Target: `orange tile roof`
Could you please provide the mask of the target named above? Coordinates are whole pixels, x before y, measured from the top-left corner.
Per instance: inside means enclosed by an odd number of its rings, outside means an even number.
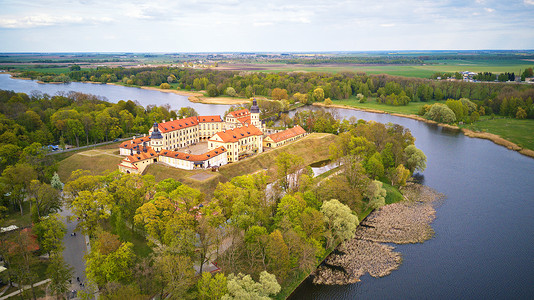
[[[135,151],[134,154],[135,155],[130,155],[128,156],[124,159],[133,164],[135,162],[141,161],[152,158],[156,158],[158,155],[151,147],[147,147],[147,152],[145,152],[141,151],[138,155]]]
[[[198,124],[198,120],[197,117],[189,117],[187,118],[174,120],[163,123],[159,123],[158,126],[159,130],[163,133],[190,127]]]
[[[235,128],[231,130],[227,130],[220,132],[219,132],[214,135],[218,135],[225,143],[232,142],[236,142],[241,139],[244,138],[251,136],[262,136],[263,134],[259,129],[252,125],[247,125],[249,126],[246,126]],[[215,141],[216,140],[208,139],[211,141]]]
[[[306,132],[303,128],[298,125],[294,127],[289,129],[269,135],[268,138],[270,138],[275,142],[277,143],[284,140],[306,133]]]
[[[201,116],[197,117],[199,123],[212,122],[222,122],[222,120],[220,116],[216,115],[217,116]]]
[[[144,137],[142,137],[127,141],[122,142],[119,147],[122,148],[127,149],[131,149],[144,142],[146,142],[150,143],[150,137],[148,136]]]
[[[209,159],[219,155],[227,151],[225,148],[221,146],[205,153],[198,155],[168,150],[162,150],[159,155],[189,161],[197,162],[201,161],[205,161]]]
[[[240,123],[245,124],[251,124],[251,118],[250,116],[246,116],[246,117],[239,118],[237,119]]]
[[[247,109],[243,109],[241,110],[235,111],[228,113],[231,115],[236,118],[240,118],[244,117],[248,115],[250,115],[250,111]]]

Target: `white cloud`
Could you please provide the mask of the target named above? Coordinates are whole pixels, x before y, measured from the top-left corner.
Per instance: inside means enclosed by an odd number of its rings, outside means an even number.
[[[524,3],[528,5],[534,5],[534,0],[524,0]]]
[[[392,23],[388,23],[386,24],[380,24],[381,27],[393,27],[396,25]]]
[[[484,8],[486,12],[491,13],[495,11],[495,9],[491,8]]]
[[[24,17],[6,17],[0,18],[0,28],[30,28],[50,26],[72,24],[85,24],[89,23],[92,24],[112,22],[112,19],[107,17],[89,17],[89,18],[73,16],[55,16],[44,14],[40,15],[36,15]]]

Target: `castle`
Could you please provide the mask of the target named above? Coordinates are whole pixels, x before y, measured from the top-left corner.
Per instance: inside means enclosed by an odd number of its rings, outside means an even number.
[[[120,144],[120,155],[126,156],[119,165],[119,170],[125,173],[133,173],[142,174],[148,165],[158,162],[174,167],[188,170],[221,166],[264,151],[264,147],[276,147],[286,142],[295,140],[307,134],[300,126],[270,135],[264,140],[265,125],[260,119],[260,112],[255,98],[250,111],[246,109],[231,112],[226,116],[224,121],[220,116],[197,116],[155,123],[149,131],[149,135],[144,137],[136,138]],[[201,154],[192,154],[183,148],[195,145],[200,142],[207,142],[207,150]],[[274,138],[278,142],[273,142]]]

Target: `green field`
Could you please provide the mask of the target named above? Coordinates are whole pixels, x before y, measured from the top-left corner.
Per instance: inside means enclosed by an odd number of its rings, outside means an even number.
[[[501,118],[491,119],[488,117],[484,117],[479,121],[472,124],[461,125],[461,127],[476,131],[480,131],[495,134],[520,146],[534,151],[534,120],[528,119],[522,120],[507,118]]]
[[[339,105],[345,105],[358,108],[367,109],[378,110],[383,111],[389,113],[395,113],[408,115],[411,114],[417,114],[420,109],[423,105],[431,105],[438,102],[443,103],[445,102],[443,101],[413,102],[411,102],[407,105],[396,106],[377,103],[375,98],[368,98],[367,102],[363,103],[359,103],[356,97],[352,97],[348,99],[337,100],[333,100],[333,103]]]

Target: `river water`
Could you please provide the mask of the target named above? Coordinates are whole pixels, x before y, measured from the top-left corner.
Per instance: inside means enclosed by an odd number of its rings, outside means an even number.
[[[400,268],[387,277],[376,279],[367,275],[362,277],[360,283],[344,286],[316,286],[307,280],[297,289],[291,299],[502,299],[534,299],[534,160],[486,140],[469,138],[459,133],[414,120],[383,114],[376,114],[345,109],[330,109],[342,117],[354,116],[360,119],[397,123],[410,129],[416,140],[416,146],[424,151],[428,158],[423,183],[446,195],[446,200],[437,208],[436,219],[432,224],[436,237],[422,244],[396,246],[403,256],[403,262]],[[218,105],[207,105],[191,103],[183,96],[140,89],[81,83],[72,83],[65,85],[39,84],[31,81],[10,79],[6,74],[0,74],[0,88],[28,93],[36,89],[53,95],[57,91],[73,90],[103,96],[113,102],[120,100],[138,100],[142,105],[168,103],[175,109],[181,106],[192,106],[201,114],[223,114],[227,107]]]

